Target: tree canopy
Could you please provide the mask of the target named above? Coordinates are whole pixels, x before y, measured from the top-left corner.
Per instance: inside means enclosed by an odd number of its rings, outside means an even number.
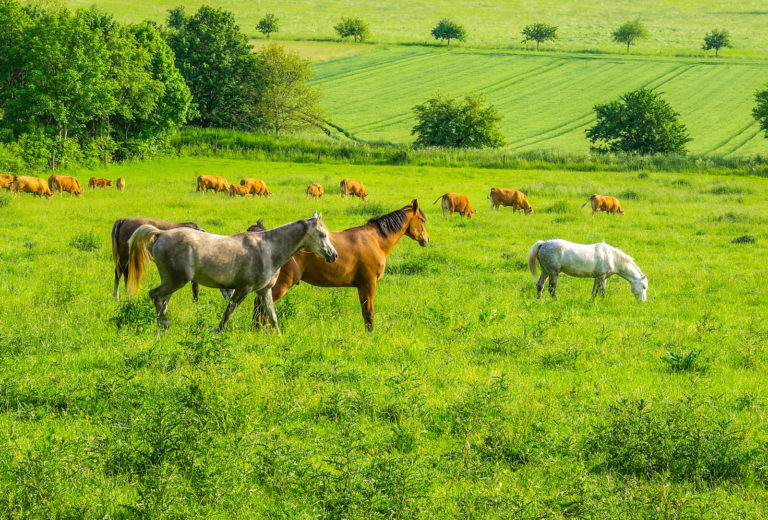
[[[438,22],[438,23],[431,31],[432,36],[437,40],[447,41],[447,45],[450,46],[451,39],[455,39],[460,41],[464,41],[466,37],[466,32],[463,26],[446,18],[444,18]]]
[[[637,40],[647,38],[648,34],[644,26],[639,19],[632,21],[628,21],[623,24],[612,33],[612,39],[618,43],[626,44],[627,54],[629,51],[630,45],[634,44]]]
[[[730,34],[724,29],[714,29],[704,37],[704,43],[702,47],[703,50],[715,50],[715,55],[717,58],[720,48],[728,48],[732,47],[730,40]]]
[[[537,50],[539,49],[540,43],[550,40],[553,41],[557,39],[557,31],[558,27],[542,23],[536,23],[525,26],[522,32],[524,38],[523,43],[530,41],[535,41]]]
[[[341,38],[353,37],[355,42],[364,41],[370,36],[370,32],[368,24],[361,19],[356,17],[349,18],[344,18],[338,23],[334,27],[335,30]]]
[[[256,27],[258,31],[265,35],[268,40],[271,33],[279,32],[279,21],[277,17],[272,13],[267,13],[258,23]]]
[[[685,126],[679,120],[679,114],[658,94],[652,90],[643,88],[621,95],[619,100],[594,106],[597,120],[595,125],[586,130],[586,134],[593,144],[600,143],[592,149],[599,151],[624,152],[644,154],[667,153],[686,153],[686,145],[691,139]]]
[[[417,105],[413,108],[418,121],[410,133],[416,136],[414,145],[418,147],[436,146],[441,147],[474,148],[498,147],[503,145],[503,137],[499,128],[501,117],[494,106],[486,103],[484,96],[476,94],[467,95],[462,102],[438,93],[421,104]]]

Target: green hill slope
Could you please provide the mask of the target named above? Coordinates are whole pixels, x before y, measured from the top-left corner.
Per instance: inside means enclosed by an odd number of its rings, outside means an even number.
[[[624,92],[644,86],[658,89],[681,115],[693,138],[690,147],[691,152],[724,155],[744,155],[764,152],[768,145],[751,114],[755,91],[768,80],[768,65],[760,62],[708,61],[677,58],[639,58],[601,55],[539,54],[417,47],[396,47],[315,65],[315,84],[322,92],[324,105],[335,123],[360,138],[371,141],[407,142],[411,140],[410,131],[415,121],[412,108],[437,90],[456,96],[473,91],[484,92],[504,116],[503,130],[507,143],[514,149],[550,148],[583,152],[590,146],[583,132],[593,121],[592,105],[614,99]]]

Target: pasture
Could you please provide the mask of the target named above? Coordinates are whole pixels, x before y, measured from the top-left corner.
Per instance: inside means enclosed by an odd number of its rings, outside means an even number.
[[[82,200],[58,195],[51,201],[0,193],[0,517],[351,518],[756,518],[768,516],[768,398],[765,264],[768,247],[768,181],[760,178],[652,173],[589,173],[272,163],[185,157],[112,167],[96,175],[127,180],[126,192],[87,189]],[[428,217],[429,246],[422,248],[407,237],[394,249],[376,295],[375,331],[365,332],[354,289],[320,289],[301,283],[276,305],[282,336],[249,331],[252,296],[238,310],[220,336],[212,334],[225,305],[218,291],[203,288],[195,305],[188,287],[174,294],[169,306],[170,330],[158,334],[147,292],[159,279],[153,266],[137,303],[113,300],[110,231],[115,218],[137,216],[194,221],[214,234],[241,232],[262,217],[269,228],[322,211],[329,229],[340,230],[401,207],[417,197]],[[525,255],[535,240],[559,237],[586,244],[603,240],[631,254],[649,278],[648,302],[637,304],[625,280],[609,279],[606,298],[590,299],[591,280],[560,277],[557,300],[537,299]],[[195,178],[201,174],[263,178],[274,194],[268,200],[195,193]],[[513,215],[510,207],[491,213],[486,197],[493,186],[519,189],[527,194],[535,213]],[[442,218],[434,199],[448,191],[467,194],[478,212],[472,220]],[[592,216],[579,208],[593,192],[619,197],[626,214]],[[337,182],[345,177],[364,181],[370,200],[340,199]],[[323,183],[326,195],[318,201],[304,199],[311,182]],[[74,171],[83,186],[92,171]]]
[[[461,96],[473,92],[483,93],[503,117],[501,128],[509,149],[555,149],[569,151],[588,151],[590,144],[583,131],[594,123],[593,105],[611,101],[628,91],[643,87],[656,88],[680,115],[692,138],[688,148],[693,153],[726,156],[745,156],[766,152],[766,140],[752,114],[755,91],[764,85],[768,76],[768,64],[762,62],[723,60],[717,62],[678,58],[529,53],[399,46],[316,64],[314,82],[322,94],[321,103],[336,124],[362,140],[403,143],[414,141],[410,133],[415,123],[414,107],[439,90],[449,96]]]

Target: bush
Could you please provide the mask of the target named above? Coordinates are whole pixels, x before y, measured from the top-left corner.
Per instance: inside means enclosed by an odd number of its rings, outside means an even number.
[[[463,103],[437,93],[431,98],[413,108],[418,121],[410,133],[417,136],[414,146],[423,147],[487,148],[501,147],[504,143],[500,128],[501,117],[495,107],[489,104],[485,106],[485,99],[483,95],[472,94],[465,96]]]

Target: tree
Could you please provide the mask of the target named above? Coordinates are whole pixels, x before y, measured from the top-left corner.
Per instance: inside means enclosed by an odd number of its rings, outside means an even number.
[[[639,19],[632,21],[627,21],[612,33],[612,39],[618,43],[626,44],[627,52],[628,54],[630,46],[637,40],[640,39],[647,38],[648,34],[645,28]]]
[[[600,140],[601,145],[593,148],[598,151],[624,152],[644,154],[665,153],[686,153],[686,145],[691,139],[685,126],[678,119],[679,115],[660,95],[649,89],[641,89],[624,94],[619,100],[594,106],[597,120],[594,126],[586,130],[586,134],[593,144]]]
[[[341,38],[344,38],[352,36],[355,42],[366,40],[369,37],[370,33],[368,24],[361,19],[356,17],[354,18],[343,18],[339,23],[334,26],[334,28]]]
[[[464,41],[466,37],[466,32],[463,26],[446,18],[444,18],[438,22],[438,24],[432,29],[431,33],[435,39],[446,40],[449,47],[451,39],[455,39],[460,41]]]
[[[272,13],[267,13],[258,23],[256,28],[260,32],[265,35],[268,40],[271,33],[279,32],[278,18]]]
[[[263,88],[259,107],[263,125],[274,130],[276,136],[283,131],[291,131],[311,127],[323,127],[325,117],[319,106],[319,93],[305,83],[311,77],[310,61],[301,59],[297,54],[287,53],[278,44],[271,44],[259,51],[260,67]]]
[[[758,121],[760,127],[765,133],[768,139],[768,84],[755,93],[756,106],[754,107],[752,112],[754,119]]]
[[[239,29],[231,12],[203,5],[193,16],[184,16],[182,12],[173,13],[173,22],[179,27],[168,35],[167,42],[175,54],[176,64],[190,90],[198,114],[192,119],[193,123],[204,127],[253,128],[259,124],[255,107],[258,103],[259,83],[258,58],[254,55],[245,35]]]
[[[702,47],[703,50],[709,50],[714,49],[716,58],[720,48],[731,48],[732,46],[730,42],[730,34],[724,29],[716,30],[718,29],[714,29],[704,37],[704,43]]]
[[[557,39],[557,31],[558,27],[542,23],[529,24],[523,29],[522,34],[524,36],[523,43],[530,41],[536,41],[536,48],[538,51],[540,43],[549,40],[553,41]]]
[[[434,146],[445,147],[468,148],[498,147],[503,145],[503,137],[499,128],[501,117],[493,105],[486,105],[484,96],[475,94],[466,95],[463,103],[438,93],[420,105],[416,105],[413,109],[417,117],[417,123],[410,133],[417,136],[414,145],[418,147]]]

